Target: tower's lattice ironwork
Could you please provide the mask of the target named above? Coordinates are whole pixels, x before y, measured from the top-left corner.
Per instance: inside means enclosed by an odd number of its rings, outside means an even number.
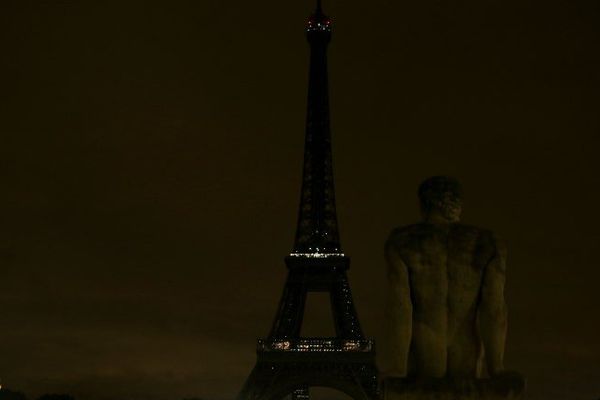
[[[293,250],[285,259],[288,275],[275,320],[268,338],[258,340],[256,364],[239,395],[239,400],[277,400],[288,395],[297,400],[308,400],[310,386],[328,386],[344,392],[356,399],[371,400],[377,398],[377,377],[374,342],[364,337],[355,309],[346,272],[349,267],[349,258],[341,251],[335,204],[330,131],[327,68],[327,47],[331,38],[331,20],[322,12],[320,0],[316,0],[318,6],[307,22],[306,32],[310,48],[310,63],[303,177],[297,229]],[[306,299],[308,292],[329,292],[336,337],[300,337]]]
[[[331,140],[329,118],[329,109],[327,63],[326,51],[331,37],[331,20],[322,13],[319,3],[316,11],[309,19],[307,25],[307,37],[311,49],[305,141],[304,166],[299,214],[294,249],[294,253],[341,253],[336,213],[331,148]]]

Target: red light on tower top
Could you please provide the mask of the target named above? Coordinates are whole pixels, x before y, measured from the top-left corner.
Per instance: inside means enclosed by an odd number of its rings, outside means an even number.
[[[331,19],[323,13],[321,6],[321,1],[317,0],[316,8],[313,14],[309,18],[307,22],[307,31],[310,32],[320,32],[318,31],[330,32],[332,23]]]

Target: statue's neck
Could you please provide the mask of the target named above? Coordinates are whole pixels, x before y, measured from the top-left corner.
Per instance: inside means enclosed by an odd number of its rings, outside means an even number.
[[[447,218],[440,212],[436,210],[433,210],[424,216],[424,221],[427,223],[438,225],[446,225],[459,222],[459,220],[451,220]]]

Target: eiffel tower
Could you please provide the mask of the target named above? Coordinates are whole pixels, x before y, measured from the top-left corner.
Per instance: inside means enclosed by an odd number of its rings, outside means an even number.
[[[269,337],[258,340],[256,363],[237,400],[278,400],[291,394],[293,400],[308,400],[310,396],[309,388],[313,386],[329,387],[342,391],[357,400],[372,400],[378,398],[374,341],[364,337],[355,309],[346,273],[349,267],[349,258],[341,250],[336,213],[330,137],[327,65],[327,47],[331,38],[331,20],[322,12],[321,1],[317,0],[316,10],[308,19],[306,33],[310,48],[310,63],[302,190],[297,228],[293,250],[285,259],[289,274]],[[308,292],[329,292],[336,337],[300,337],[306,299]]]

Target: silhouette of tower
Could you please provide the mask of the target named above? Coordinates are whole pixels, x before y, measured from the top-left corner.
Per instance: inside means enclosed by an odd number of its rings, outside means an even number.
[[[377,397],[377,370],[375,364],[374,342],[364,337],[355,309],[346,273],[350,260],[341,250],[336,213],[330,136],[327,64],[327,48],[331,38],[331,20],[322,12],[320,0],[317,0],[316,11],[309,17],[306,28],[307,38],[310,45],[310,63],[303,175],[298,223],[293,250],[285,259],[289,274],[269,337],[258,341],[257,362],[239,396],[239,400],[276,400],[291,394],[294,400],[308,400],[310,386],[325,386],[338,389],[357,399],[373,399]],[[300,337],[306,298],[309,292],[329,292],[336,337]]]

